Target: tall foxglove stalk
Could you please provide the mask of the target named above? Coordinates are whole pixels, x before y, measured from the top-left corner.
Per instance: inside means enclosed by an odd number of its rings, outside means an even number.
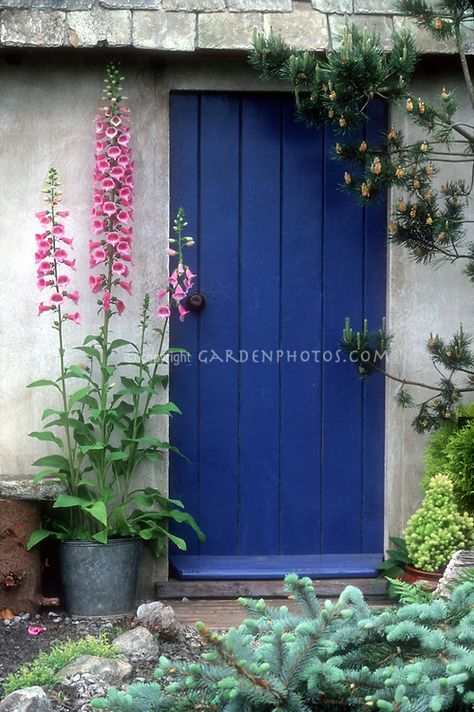
[[[107,67],[103,99],[105,103],[96,118],[96,140],[93,205],[91,212],[92,227],[97,239],[89,241],[89,266],[94,270],[98,267],[101,271],[90,276],[89,281],[92,292],[101,295],[98,300],[103,312],[103,324],[101,330],[102,359],[101,364],[102,381],[100,399],[101,412],[100,439],[104,445],[107,440],[107,420],[106,416],[109,381],[108,359],[109,355],[109,329],[110,319],[113,314],[121,315],[125,309],[125,303],[116,295],[117,289],[131,294],[131,282],[127,280],[131,258],[133,207],[133,166],[132,154],[129,144],[130,139],[129,110],[125,103],[119,68],[111,62]],[[101,466],[97,473],[101,486],[105,486],[106,461],[104,448]]]
[[[60,209],[62,193],[57,170],[51,166],[43,189],[45,209],[35,214],[44,230],[35,234],[36,244],[35,257],[38,289],[47,294],[46,300],[38,304],[38,317],[49,311],[54,318],[52,325],[58,334],[60,369],[60,379],[56,386],[60,391],[63,408],[66,413],[68,405],[68,394],[66,380],[66,371],[63,327],[65,322],[70,321],[80,324],[80,314],[76,311],[67,311],[68,304],[77,305],[79,300],[79,291],[71,291],[68,270],[75,270],[75,259],[70,258],[73,240],[67,233],[63,220],[69,216],[69,211]],[[64,418],[64,425],[66,445],[64,449],[70,470],[72,491],[76,491],[75,443],[67,418]],[[31,434],[43,439],[39,433]]]

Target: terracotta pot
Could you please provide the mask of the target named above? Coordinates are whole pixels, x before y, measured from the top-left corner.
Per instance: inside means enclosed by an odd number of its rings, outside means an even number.
[[[419,569],[407,564],[405,566],[405,573],[400,575],[398,578],[409,583],[426,582],[426,589],[435,589],[443,573],[442,571],[436,572],[430,572]]]

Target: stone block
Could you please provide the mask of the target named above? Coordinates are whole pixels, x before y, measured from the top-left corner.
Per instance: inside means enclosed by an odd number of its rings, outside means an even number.
[[[397,0],[385,0],[382,4],[380,0],[353,0],[354,4],[353,12],[357,14],[384,14],[388,15],[399,14],[399,15],[403,14],[398,5]]]
[[[375,30],[379,33],[381,42],[381,47],[388,52],[392,47],[391,35],[393,28],[393,23],[391,17],[380,15],[356,15],[350,18],[350,23],[352,23],[362,30],[366,27],[370,33]],[[344,27],[348,20],[344,17],[337,15],[329,16],[329,25],[331,42],[333,49],[339,46]]]
[[[403,28],[407,29],[414,35],[416,48],[419,52],[426,53],[454,53],[457,51],[454,39],[448,40],[438,41],[426,30],[417,25],[412,18],[400,17],[394,17],[393,21],[395,30],[399,31]]]
[[[228,9],[232,12],[277,12],[290,13],[292,10],[292,0],[228,0]]]
[[[65,36],[66,14],[61,11],[31,10],[10,9],[4,10],[1,16],[0,33],[0,43],[7,46],[58,47],[64,44]]]
[[[0,10],[10,8],[24,9],[31,8],[32,4],[32,0],[0,0]]]
[[[132,33],[133,45],[138,48],[149,49],[179,51],[191,51],[195,50],[196,34],[196,15],[192,13],[137,10],[133,12],[133,26]]]
[[[0,479],[0,498],[31,501],[53,500],[62,493],[65,492],[65,485],[57,478],[48,478],[37,484],[34,484],[31,477],[14,477],[16,478]]]
[[[353,12],[353,0],[311,0],[312,7],[316,10],[322,12],[333,14],[344,14]]]
[[[224,13],[199,13],[198,19],[197,46],[201,49],[215,49],[250,50],[252,45],[252,36],[255,29],[259,32],[263,32],[263,15],[256,13]]]
[[[309,3],[301,2],[295,2],[292,14],[272,13],[265,14],[263,19],[264,25],[264,31],[267,35],[271,30],[276,33],[281,32],[283,39],[291,46],[303,50],[321,50],[327,48],[329,39],[327,15],[312,9]]]
[[[68,10],[70,11],[79,10],[90,10],[94,4],[94,0],[31,0],[31,7],[34,9]]]
[[[131,44],[131,12],[127,10],[106,10],[96,5],[91,11],[85,11],[69,12],[67,15],[69,39],[71,44],[78,47],[93,47],[98,45],[119,46],[126,46]]]
[[[125,9],[129,10],[140,9],[146,10],[147,9],[156,9],[160,8],[162,4],[162,0],[99,0],[99,3],[102,7],[110,9]]]
[[[209,12],[222,11],[226,9],[225,0],[163,0],[163,9],[171,11],[179,11],[192,12],[196,11],[203,12]]]

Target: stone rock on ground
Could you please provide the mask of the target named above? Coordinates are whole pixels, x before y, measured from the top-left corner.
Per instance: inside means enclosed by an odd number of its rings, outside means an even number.
[[[137,618],[139,622],[153,632],[166,636],[172,636],[177,634],[179,627],[174,611],[170,606],[166,606],[158,601],[147,603],[140,605],[137,610]]]
[[[85,674],[90,675],[104,683],[111,686],[118,686],[130,679],[133,672],[133,666],[128,662],[117,659],[102,658],[97,656],[87,655],[83,655],[68,664],[59,671],[58,676],[62,679],[76,679]]]
[[[139,626],[123,633],[113,640],[113,645],[117,646],[121,654],[132,662],[145,660],[150,661],[154,661],[158,659],[160,651],[157,641],[150,631],[146,627]]]
[[[0,712],[53,712],[53,708],[48,698],[42,688],[38,686],[34,686],[16,691],[7,696],[0,703]]]

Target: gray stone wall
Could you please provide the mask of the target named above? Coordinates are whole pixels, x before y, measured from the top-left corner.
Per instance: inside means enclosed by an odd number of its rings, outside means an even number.
[[[393,28],[399,29],[405,20],[397,11],[395,0],[0,0],[0,47],[56,47],[83,48],[99,46],[130,47],[147,50],[192,52],[198,50],[249,50],[253,30],[269,32],[271,28],[282,33],[289,43],[302,49],[321,50],[335,47],[347,16],[360,27],[376,28],[381,34],[385,47],[390,47],[390,33]],[[454,46],[449,43],[438,43],[426,33],[417,30],[420,51],[439,53],[454,52]],[[472,40],[466,39],[466,46],[469,52],[474,51]]]

